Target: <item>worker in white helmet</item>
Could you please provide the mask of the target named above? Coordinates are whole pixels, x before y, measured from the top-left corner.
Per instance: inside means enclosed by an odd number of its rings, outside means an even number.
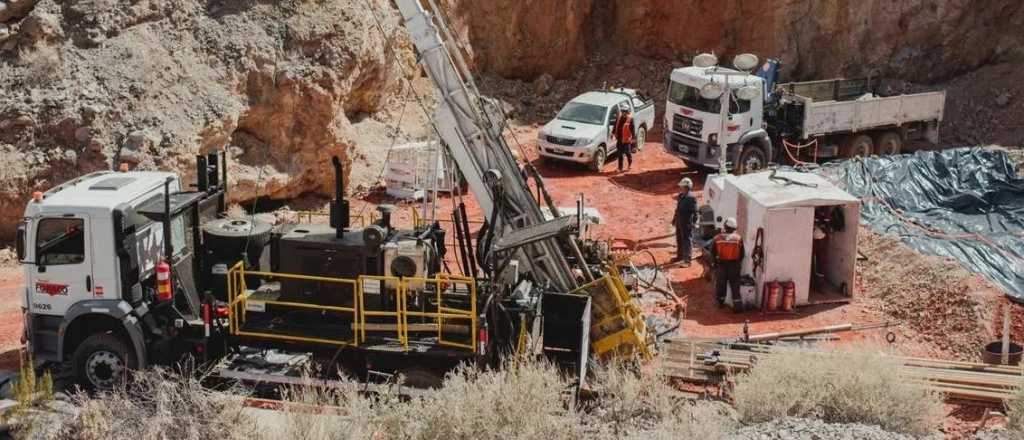
[[[676,247],[677,245],[676,256],[673,262],[682,262],[683,267],[688,267],[691,265],[692,253],[692,237],[693,225],[696,221],[698,208],[696,199],[691,193],[693,183],[690,178],[683,178],[678,184],[682,191],[677,196],[677,203],[672,223],[675,229]]]
[[[715,237],[711,248],[716,266],[716,301],[720,307],[724,305],[727,287],[730,292],[734,312],[742,312],[744,307],[739,296],[740,275],[744,251],[742,236],[737,231],[737,219],[729,217],[724,221],[723,232]]]

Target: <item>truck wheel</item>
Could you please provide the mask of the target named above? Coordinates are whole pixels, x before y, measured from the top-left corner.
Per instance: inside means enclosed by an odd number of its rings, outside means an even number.
[[[745,174],[758,171],[766,168],[768,161],[767,154],[762,147],[758,145],[748,144],[743,147],[734,170],[736,174]]]
[[[865,134],[861,134],[859,135],[849,136],[842,147],[841,154],[842,157],[850,158],[860,156],[867,157],[873,154],[874,150],[874,145],[871,137]]]
[[[635,146],[636,146],[635,150],[638,152],[642,151],[645,144],[647,132],[647,128],[645,126],[641,126],[638,130]]]
[[[601,172],[607,158],[606,146],[603,144],[598,146],[597,150],[594,155],[594,157],[590,165],[591,170],[597,172]]]
[[[76,378],[83,387],[90,390],[109,390],[122,383],[129,371],[137,368],[137,362],[133,352],[121,338],[108,333],[90,335],[76,348],[72,357],[73,367]]]
[[[896,155],[901,153],[903,140],[897,132],[888,131],[880,134],[875,141],[875,148],[878,155]]]

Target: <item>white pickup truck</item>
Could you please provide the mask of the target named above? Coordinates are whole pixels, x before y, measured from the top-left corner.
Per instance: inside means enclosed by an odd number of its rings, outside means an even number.
[[[626,105],[632,110],[636,131],[636,140],[637,150],[642,149],[648,132],[655,124],[655,113],[654,102],[635,90],[622,88],[588,92],[573,98],[557,113],[556,117],[545,125],[538,134],[539,154],[543,159],[553,159],[588,164],[592,170],[599,171],[611,153],[615,152],[616,141],[612,127],[619,115],[619,105]]]

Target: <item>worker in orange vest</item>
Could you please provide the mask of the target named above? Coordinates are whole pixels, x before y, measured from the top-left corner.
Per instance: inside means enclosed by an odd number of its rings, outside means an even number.
[[[619,106],[619,115],[613,127],[613,134],[616,138],[617,144],[616,144],[618,156],[618,171],[623,172],[623,159],[625,158],[628,162],[628,167],[631,168],[632,162],[632,147],[634,140],[635,127],[632,114],[628,106],[621,104]]]
[[[744,257],[744,247],[741,235],[736,232],[737,222],[735,218],[727,218],[724,223],[724,231],[715,237],[711,249],[716,265],[716,300],[719,306],[724,306],[726,292],[726,288],[730,289],[734,312],[743,312],[743,305],[739,295],[740,276],[742,261]]]

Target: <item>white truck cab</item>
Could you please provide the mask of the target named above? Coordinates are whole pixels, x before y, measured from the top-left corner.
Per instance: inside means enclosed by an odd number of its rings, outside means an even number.
[[[69,363],[81,383],[92,388],[111,388],[131,369],[140,368],[174,351],[160,341],[172,341],[175,335],[195,333],[187,328],[196,313],[184,302],[187,298],[162,301],[154,295],[159,262],[166,262],[178,270],[189,264],[194,234],[188,227],[193,212],[171,204],[171,200],[180,200],[181,182],[176,174],[165,172],[104,172],[87,174],[46,191],[33,194],[17,231],[17,253],[26,274],[23,303],[26,346],[37,363]],[[185,194],[213,194],[218,207],[223,205],[223,193],[198,192]],[[171,206],[177,207],[162,221],[158,215]]]
[[[116,248],[115,215],[123,228],[129,224],[134,226],[137,248],[129,250],[139,262],[140,276],[152,271],[160,254],[163,226],[133,212],[143,203],[162,197],[166,180],[172,178],[171,191],[181,190],[176,174],[163,172],[100,172],[87,175],[50,190],[28,203],[23,220],[18,231],[18,246],[23,255],[26,285],[25,306],[31,314],[63,316],[76,304],[88,300],[120,301],[124,297],[121,268],[112,257],[125,250]]]
[[[612,127],[620,113],[619,106],[626,106],[631,109],[636,129],[637,148],[641,149],[645,142],[648,130],[652,128],[655,121],[653,100],[647,99],[635,90],[618,88],[609,90],[587,92],[572,99],[557,113],[556,117],[545,125],[538,133],[539,153],[542,158],[552,159],[589,164],[592,170],[599,171],[609,156],[615,151],[616,141]]]
[[[730,88],[735,90],[745,86],[752,86],[764,90],[764,83],[761,78],[753,75],[737,76],[738,71],[717,66],[709,67],[690,66],[673,70],[670,77],[665,115],[663,121],[666,135],[665,148],[682,155],[687,161],[703,166],[717,168],[723,144],[728,146],[726,162],[734,165],[747,160],[754,169],[764,168],[771,156],[771,148],[767,133],[763,127],[763,95],[751,100],[739,99],[734,92],[730,98],[729,116],[725,133],[719,133],[721,124],[719,99],[706,99],[701,96],[701,88],[712,82],[729,81]],[[764,154],[747,153],[746,157],[740,158],[741,146],[752,143],[765,147]],[[735,74],[727,76],[721,74]]]

